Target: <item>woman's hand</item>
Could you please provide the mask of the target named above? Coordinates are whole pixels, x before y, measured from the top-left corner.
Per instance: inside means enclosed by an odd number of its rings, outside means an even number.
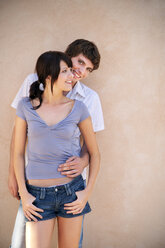
[[[84,190],[80,191],[75,192],[75,193],[77,197],[78,198],[74,201],[70,203],[65,204],[64,207],[65,205],[64,209],[69,211],[66,212],[69,214],[71,213],[74,214],[78,214],[82,212],[86,204],[88,199],[88,195],[86,191]]]
[[[39,221],[34,217],[36,216],[42,219],[43,217],[37,212],[43,212],[43,210],[39,208],[38,209],[35,205],[31,204],[35,201],[36,198],[32,195],[27,192],[27,193],[22,196],[24,197],[21,197],[23,209],[25,217],[30,221],[32,220],[36,222]]]

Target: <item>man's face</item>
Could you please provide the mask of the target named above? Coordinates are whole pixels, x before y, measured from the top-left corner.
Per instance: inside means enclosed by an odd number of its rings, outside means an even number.
[[[73,72],[73,86],[74,86],[76,82],[87,77],[93,70],[93,66],[94,67],[91,61],[82,54],[77,55],[79,56],[73,57],[71,58],[73,66],[72,68]]]

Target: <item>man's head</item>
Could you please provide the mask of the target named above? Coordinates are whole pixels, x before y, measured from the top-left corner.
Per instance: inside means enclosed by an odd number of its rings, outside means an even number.
[[[100,55],[98,49],[94,43],[87,40],[82,39],[78,39],[74,41],[69,45],[68,46],[65,52],[71,59],[72,61],[73,66],[74,82],[75,85],[76,81],[86,78],[92,71],[98,69],[100,61]]]

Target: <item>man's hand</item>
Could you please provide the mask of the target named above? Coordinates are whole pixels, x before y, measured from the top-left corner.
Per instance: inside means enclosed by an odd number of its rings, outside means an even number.
[[[15,174],[14,173],[14,172],[9,171],[8,182],[8,187],[10,192],[12,196],[19,200],[20,200],[20,197],[18,193],[18,186]]]
[[[62,175],[66,175],[68,177],[72,178],[76,177],[82,173],[84,169],[88,164],[89,160],[88,162],[88,157],[81,157],[83,158],[74,156],[72,157],[70,157],[66,162],[66,163],[60,165],[58,169],[58,171],[60,171]]]

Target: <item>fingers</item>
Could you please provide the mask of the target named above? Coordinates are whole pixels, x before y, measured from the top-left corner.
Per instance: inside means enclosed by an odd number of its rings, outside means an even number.
[[[71,157],[70,158],[66,160],[66,162],[70,162],[78,157],[74,156],[73,156]]]
[[[30,222],[31,220],[31,218],[27,215],[25,211],[24,210],[24,215]]]
[[[69,214],[74,214],[72,215],[78,214],[82,212],[83,208],[77,208],[73,209],[69,211],[66,212]]]
[[[36,222],[39,221],[35,218],[36,217],[32,215],[30,211],[26,210],[24,213],[26,218],[30,221],[32,220]]]
[[[32,220],[36,222],[38,221],[35,216],[39,217],[40,219],[44,218],[37,212],[36,211],[44,212],[42,209],[35,207],[32,203],[31,207],[26,208],[24,211],[25,216],[30,222]]]
[[[17,191],[16,190],[13,194],[14,197],[18,200],[20,200],[19,192]]]
[[[71,163],[66,163],[59,166],[58,171],[64,171],[68,170],[75,169],[75,164],[76,166],[75,162],[69,162]]]
[[[32,210],[40,212],[44,212],[44,210],[36,207],[36,206],[32,204],[31,207]]]
[[[67,174],[67,177],[72,178],[79,176],[81,173],[82,172],[76,172],[78,173],[71,174]],[[65,175],[65,174],[64,173],[64,175]]]
[[[62,175],[71,175],[77,173],[77,170],[73,169],[75,170],[72,169],[72,170],[61,172]]]
[[[32,215],[33,213],[33,217],[34,215],[40,218],[41,220],[43,217],[41,215],[32,209],[30,211]]]
[[[20,200],[20,197],[18,193],[15,197],[17,200]]]
[[[9,188],[10,194],[15,198],[19,200],[20,200],[20,195],[19,197],[18,191],[13,190],[13,188]]]
[[[81,213],[84,207],[83,205],[82,207],[82,203],[81,205],[77,200],[71,203],[67,204],[66,203],[64,209],[68,211],[66,212],[69,214],[76,214]]]
[[[67,208],[72,207],[76,206],[76,205],[78,201],[79,200],[77,200],[73,201],[74,202],[64,204],[64,209],[69,209]]]

